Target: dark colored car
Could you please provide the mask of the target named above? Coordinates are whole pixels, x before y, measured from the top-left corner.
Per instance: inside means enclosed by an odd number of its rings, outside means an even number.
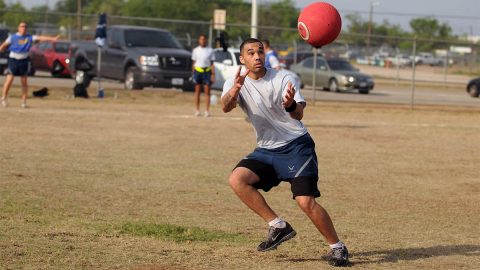
[[[8,49],[0,53],[0,75],[3,74],[6,69],[8,65],[8,59],[9,53]],[[5,28],[0,28],[0,44],[4,42],[7,38],[9,34],[9,30]]]
[[[286,68],[290,68],[291,65],[300,62],[306,58],[314,56],[312,51],[299,51],[297,52],[291,52],[285,56],[281,57],[279,59],[282,66]],[[296,62],[295,60],[296,58]]]
[[[155,28],[123,25],[114,25],[107,28],[107,37],[105,45],[101,49],[102,54],[101,61],[101,78],[123,81],[126,89],[142,89],[149,86],[156,87],[177,87],[186,90],[193,90],[193,84],[190,79],[191,75],[191,53],[185,50],[175,37],[167,30]],[[77,81],[87,86],[92,78],[97,76],[97,58],[99,47],[92,41],[76,41],[72,43],[70,68]],[[91,67],[86,73],[82,71],[85,64]]]
[[[468,83],[466,88],[467,92],[471,97],[478,98],[480,93],[479,91],[480,87],[480,78],[477,78],[472,80]]]
[[[35,44],[31,49],[30,56],[33,70],[36,71],[38,70],[50,72],[54,77],[70,77],[69,63],[70,61],[69,57],[70,43],[66,41],[46,41]]]

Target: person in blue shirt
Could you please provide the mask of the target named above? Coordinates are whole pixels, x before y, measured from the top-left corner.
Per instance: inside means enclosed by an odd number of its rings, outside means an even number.
[[[281,68],[280,63],[278,58],[278,54],[270,47],[270,43],[269,40],[263,40],[262,42],[264,47],[265,55],[265,67],[268,68],[272,68],[278,70],[282,69]]]
[[[7,98],[14,76],[21,76],[22,92],[21,98],[22,100],[21,107],[26,108],[26,102],[28,91],[27,77],[30,63],[29,52],[34,42],[39,41],[54,41],[58,39],[58,36],[54,37],[34,35],[27,34],[27,23],[24,21],[20,21],[18,28],[18,32],[8,37],[3,44],[0,45],[0,51],[4,51],[8,47],[10,51],[8,63],[7,76],[4,83],[1,101],[3,107],[8,107]]]

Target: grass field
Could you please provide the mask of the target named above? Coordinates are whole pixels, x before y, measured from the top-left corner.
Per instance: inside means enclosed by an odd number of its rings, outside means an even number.
[[[243,205],[230,189],[226,179],[233,166],[255,147],[254,132],[240,110],[224,115],[217,104],[213,109],[213,118],[193,118],[193,94],[157,91],[119,92],[119,99],[90,100],[66,99],[67,90],[53,89],[51,97],[41,100],[30,99],[30,109],[19,109],[18,90],[13,89],[9,108],[0,108],[0,269],[330,269],[321,258],[328,250],[326,243],[291,198],[289,184],[284,184],[265,195],[267,200],[280,215],[288,220],[298,232],[297,237],[269,253],[257,253],[256,246],[267,234],[266,224]],[[352,269],[477,269],[480,265],[480,109],[455,107],[418,107],[412,113],[407,106],[320,102],[307,108],[304,121],[316,143],[319,164],[321,197],[319,201],[330,212],[340,236],[348,245],[351,253]]]

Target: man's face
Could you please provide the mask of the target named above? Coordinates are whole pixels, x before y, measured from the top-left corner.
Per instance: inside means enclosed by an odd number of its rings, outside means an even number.
[[[27,25],[26,23],[20,23],[18,27],[18,32],[22,35],[24,35],[26,33]]]
[[[200,36],[198,40],[198,42],[201,47],[205,47],[207,43],[207,40],[205,36]]]
[[[263,44],[259,42],[257,42],[253,43],[245,44],[243,47],[240,58],[241,63],[245,65],[245,67],[254,73],[258,72],[263,71],[264,68],[265,56]]]

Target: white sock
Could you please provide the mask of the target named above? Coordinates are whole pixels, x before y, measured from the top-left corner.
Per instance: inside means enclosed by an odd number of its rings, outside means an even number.
[[[329,245],[331,249],[338,248],[343,248],[345,246],[343,242],[341,241],[336,242],[338,243],[332,244]]]
[[[285,228],[286,226],[286,222],[282,219],[278,217],[273,220],[267,223],[271,227],[281,228]]]

